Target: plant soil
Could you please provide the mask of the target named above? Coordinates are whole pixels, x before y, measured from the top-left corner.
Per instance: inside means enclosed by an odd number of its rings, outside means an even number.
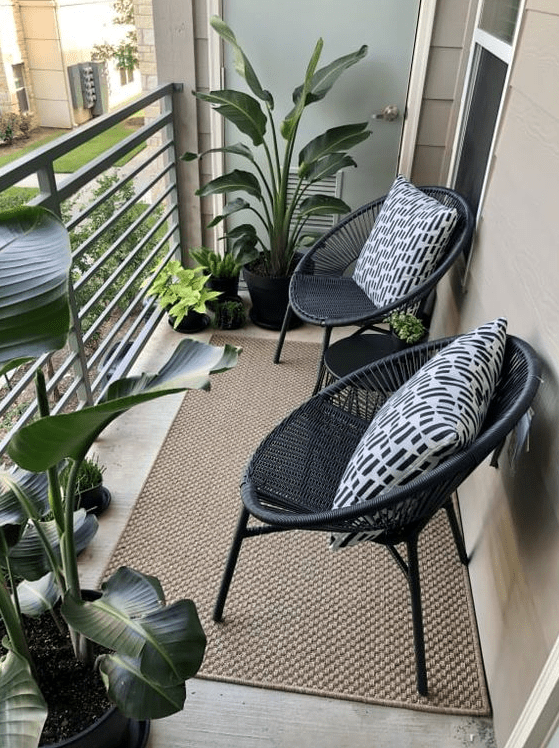
[[[37,619],[25,618],[25,624],[30,650],[37,670],[38,684],[48,707],[48,717],[43,729],[40,745],[45,746],[62,741],[83,731],[99,718],[112,706],[108,698],[99,673],[92,666],[80,663],[75,658],[69,636],[64,624],[64,634],[61,633],[50,615],[46,614]],[[93,645],[94,658],[103,651],[99,646]]]

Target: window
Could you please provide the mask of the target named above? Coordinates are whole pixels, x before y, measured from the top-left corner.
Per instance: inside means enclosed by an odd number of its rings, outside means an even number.
[[[20,114],[29,111],[29,106],[25,83],[24,72],[24,65],[21,63],[12,66],[14,81]]]
[[[122,86],[126,85],[129,83],[133,82],[134,77],[134,73],[133,69],[131,69],[124,67],[119,68],[120,78],[120,82]]]
[[[521,0],[483,0],[482,6],[474,32],[468,72],[465,97],[463,102],[457,139],[456,154],[453,170],[453,187],[468,199],[475,214],[479,212],[483,199],[493,141],[512,57],[514,40]]]

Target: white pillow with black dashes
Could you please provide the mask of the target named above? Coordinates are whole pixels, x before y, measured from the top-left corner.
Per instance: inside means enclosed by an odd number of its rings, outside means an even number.
[[[506,319],[499,318],[460,336],[430,360],[391,396],[375,416],[356,448],[341,479],[332,508],[341,508],[374,498],[394,487],[408,482],[437,465],[445,458],[472,443],[475,439],[485,418],[501,370],[506,340]],[[372,539],[383,530],[377,529],[370,532],[332,535],[331,545],[333,549],[352,545],[361,540]]]

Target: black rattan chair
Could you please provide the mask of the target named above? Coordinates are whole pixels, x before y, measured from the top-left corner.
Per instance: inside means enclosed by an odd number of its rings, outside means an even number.
[[[371,531],[371,523],[382,532],[373,540],[386,546],[406,576],[410,588],[418,691],[427,695],[427,680],[418,558],[418,537],[435,513],[442,508],[446,510],[462,564],[468,561],[461,532],[451,501],[454,491],[485,458],[497,449],[530,406],[539,385],[539,361],[531,347],[520,339],[508,335],[502,373],[480,433],[473,444],[420,477],[371,500],[342,509],[332,510],[331,506],[339,481],[356,446],[374,415],[390,395],[414,374],[430,357],[453,339],[428,342],[397,353],[346,376],[319,392],[294,411],[265,438],[252,457],[245,471],[241,486],[242,508],[214,610],[214,620],[220,622],[242,542],[245,538],[293,529],[332,532]],[[261,522],[247,524],[251,516]],[[397,548],[401,543],[406,549],[406,554]]]
[[[447,206],[457,209],[458,220],[436,267],[429,277],[404,297],[382,308],[375,307],[370,299],[351,277],[355,262],[368,237],[385,200],[385,196],[360,208],[341,221],[316,242],[300,261],[291,279],[289,289],[289,303],[283,323],[273,361],[279,363],[285,337],[293,314],[306,322],[325,327],[317,381],[321,380],[323,354],[329,344],[332,328],[342,326],[354,326],[386,332],[384,328],[375,328],[376,324],[380,323],[393,311],[416,311],[418,306],[427,300],[441,278],[458,258],[471,244],[474,227],[474,216],[466,201],[453,190],[442,187],[420,187],[422,191]]]

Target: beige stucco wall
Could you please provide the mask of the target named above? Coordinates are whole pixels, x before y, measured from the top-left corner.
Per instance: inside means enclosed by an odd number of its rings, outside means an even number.
[[[559,67],[559,7],[554,0],[527,0],[487,190],[465,293],[461,293],[458,275],[440,286],[432,332],[434,336],[465,330],[500,314],[508,317],[509,332],[524,338],[534,346],[543,360],[543,379],[535,403],[530,449],[513,469],[504,452],[498,471],[485,464],[459,491],[467,544],[471,557],[470,570],[484,657],[494,711],[494,721],[498,745],[503,747],[559,633],[559,431],[557,427],[559,412],[559,224],[557,220],[557,200],[559,193],[559,98],[556,93]]]

